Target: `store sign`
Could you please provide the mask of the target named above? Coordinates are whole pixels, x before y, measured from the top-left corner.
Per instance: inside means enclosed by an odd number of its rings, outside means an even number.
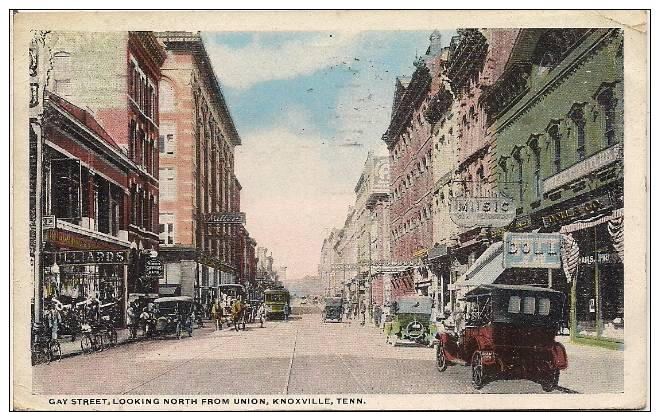
[[[588,158],[544,180],[543,185],[543,189],[545,193],[551,191],[596,171],[618,160],[623,159],[623,148],[620,143],[599,152]]]
[[[45,230],[52,229],[56,228],[56,217],[53,215],[47,215],[49,216],[44,216],[42,219],[42,229]]]
[[[55,229],[46,231],[45,240],[54,245],[65,248],[81,250],[107,250],[112,248],[112,244],[98,241],[70,232]],[[117,249],[120,249],[118,245]]]
[[[579,259],[580,264],[591,266],[595,265],[596,260],[598,264],[606,264],[615,263],[620,261],[618,254],[606,253],[598,253],[596,258],[594,255],[584,256]]]
[[[63,251],[54,253],[56,262],[60,265],[103,265],[107,264],[120,265],[128,264],[128,251],[105,251],[97,250],[95,251]]]
[[[555,213],[542,217],[544,227],[548,227],[560,224],[568,223],[572,221],[603,210],[611,205],[610,197],[606,195],[595,199],[592,199],[588,201]]]
[[[218,213],[211,213],[207,214],[205,219],[207,224],[211,225],[214,224],[246,224],[246,216],[244,212],[220,212]]]
[[[504,235],[504,268],[547,268],[556,269],[561,267],[560,253],[561,249],[561,234],[555,233],[548,234],[532,233],[518,233],[506,232]]]
[[[508,225],[514,220],[516,213],[515,203],[512,199],[504,197],[455,197],[450,200],[450,219],[456,224],[462,227],[503,227]]]
[[[146,276],[152,278],[157,278],[161,279],[164,278],[164,267],[163,263],[160,259],[156,258],[148,258],[145,263],[145,268]]]

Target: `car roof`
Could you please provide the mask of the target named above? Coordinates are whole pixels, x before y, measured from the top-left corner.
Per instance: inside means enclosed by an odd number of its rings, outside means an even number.
[[[176,296],[174,297],[162,297],[154,300],[154,303],[171,302],[180,301],[184,302],[188,302],[192,301],[192,298],[188,296]]]

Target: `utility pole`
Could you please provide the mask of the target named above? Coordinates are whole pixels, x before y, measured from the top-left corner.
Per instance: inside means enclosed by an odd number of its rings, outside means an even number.
[[[34,139],[35,145],[35,176],[34,188],[35,192],[34,213],[35,240],[34,245],[34,329],[37,330],[41,327],[43,319],[43,262],[42,258],[43,236],[43,155],[43,131],[44,93],[47,85],[49,66],[49,58],[45,43],[45,37],[48,32],[38,31],[34,35],[29,48],[29,66],[30,88],[29,117],[29,127],[30,139]]]

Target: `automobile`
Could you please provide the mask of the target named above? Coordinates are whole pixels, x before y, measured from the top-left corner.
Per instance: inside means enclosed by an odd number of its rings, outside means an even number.
[[[563,316],[564,306],[564,294],[552,289],[528,286],[490,284],[478,286],[464,295],[465,327],[461,330],[448,330],[439,332],[436,336],[436,367],[441,372],[445,371],[450,364],[459,364],[471,367],[472,384],[478,390],[491,381],[502,379],[527,379],[540,383],[544,391],[548,392],[557,389],[560,371],[566,369],[568,364],[565,348],[561,343],[554,341]]]
[[[385,334],[389,343],[395,346],[402,341],[412,342],[425,345],[429,345],[436,333],[436,327],[434,322],[431,322],[431,315],[433,303],[432,299],[427,296],[404,296],[397,299],[393,307],[393,312],[391,321],[386,325]]]
[[[188,296],[176,296],[174,297],[162,297],[154,300],[155,310],[155,322],[154,331],[156,335],[160,335],[175,334],[179,340],[185,330],[191,337],[193,329],[192,324],[193,299]]]
[[[330,321],[342,322],[343,310],[343,301],[341,297],[326,297],[324,300],[324,307],[322,311],[321,318],[323,323]]]
[[[264,292],[264,301],[266,309],[266,318],[271,319],[275,318],[288,319],[290,308],[290,299],[289,290],[282,288],[278,289],[266,289]]]

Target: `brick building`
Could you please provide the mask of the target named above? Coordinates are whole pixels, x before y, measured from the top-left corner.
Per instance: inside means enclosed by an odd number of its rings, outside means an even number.
[[[217,284],[242,281],[241,264],[244,252],[240,251],[241,238],[250,238],[241,224],[206,224],[211,215],[240,212],[240,185],[234,174],[234,149],[241,141],[230,114],[220,86],[199,33],[181,32],[163,32],[155,34],[166,46],[167,56],[162,70],[160,110],[161,119],[160,148],[161,197],[160,228],[161,254],[165,260],[165,277],[161,282],[161,290],[170,294],[189,295],[206,302],[215,297]]]
[[[103,132],[96,133],[109,136],[122,153],[136,167],[128,170],[126,186],[129,199],[124,208],[127,230],[127,240],[134,251],[156,250],[158,246],[157,224],[158,214],[158,152],[157,147],[159,128],[158,103],[158,84],[161,67],[165,57],[165,51],[153,34],[148,32],[126,32],[86,33],[52,32],[47,35],[45,43],[51,55],[52,66],[50,72],[48,88],[53,94],[60,97],[72,107],[85,108],[80,115],[88,119],[93,118]],[[157,280],[141,277],[142,271],[139,265],[139,259],[135,259],[130,267],[126,286],[128,291],[155,292]],[[111,213],[117,213],[118,206],[110,204]],[[84,157],[89,159],[91,154]]]

